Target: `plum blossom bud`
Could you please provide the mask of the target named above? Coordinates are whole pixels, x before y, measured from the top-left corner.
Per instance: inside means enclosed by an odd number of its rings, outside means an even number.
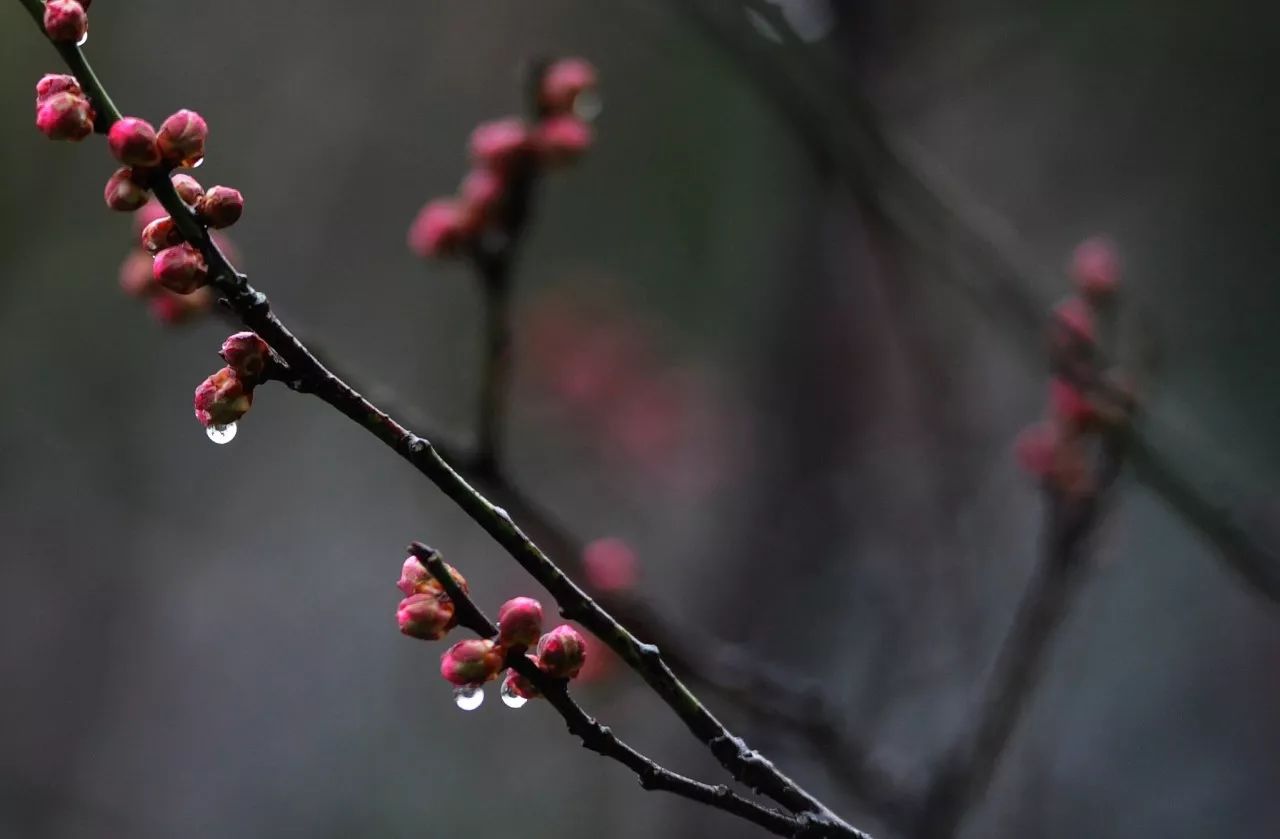
[[[1116,291],[1119,283],[1119,260],[1113,244],[1103,237],[1092,237],[1079,244],[1072,255],[1071,273],[1079,291],[1088,298],[1096,300],[1108,297]]]
[[[43,21],[44,28],[49,38],[56,42],[77,43],[88,33],[88,21],[84,5],[76,0],[46,0]]]
[[[415,555],[409,555],[403,563],[400,579],[396,583],[397,587],[407,596],[418,593],[428,593],[439,596],[444,594],[443,588]],[[446,563],[445,567],[454,581],[464,593],[469,593],[469,587],[464,577],[452,566]]]
[[[518,646],[531,647],[538,643],[542,622],[542,606],[538,600],[528,597],[516,597],[504,603],[498,611],[499,645],[505,647]]]
[[[561,165],[569,163],[577,159],[590,147],[593,137],[591,127],[582,119],[569,115],[563,115],[544,120],[537,128],[534,135],[533,143],[540,159],[549,165]]]
[[[456,686],[478,685],[493,679],[502,669],[504,657],[502,651],[490,639],[469,639],[458,642],[451,647],[441,656],[441,674],[445,680]]]
[[[58,93],[67,92],[72,93],[78,96],[83,96],[83,92],[77,80],[73,75],[65,74],[45,74],[36,85],[36,105],[38,106],[46,99]]]
[[[140,239],[141,248],[149,254],[155,255],[161,251],[182,243],[183,239],[173,220],[168,216],[161,216],[148,224],[142,231]]]
[[[1038,423],[1023,430],[1016,439],[1014,448],[1016,459],[1023,470],[1033,477],[1043,479],[1048,477],[1053,468],[1055,447],[1058,434],[1051,423]]]
[[[463,217],[463,226],[468,229],[478,229],[492,218],[503,199],[506,185],[505,180],[501,175],[491,169],[479,168],[469,172],[462,182],[459,192],[461,213]]]
[[[413,594],[401,600],[397,610],[397,620],[400,632],[406,635],[425,640],[437,640],[445,636],[454,624],[454,605],[450,600],[429,594]]]
[[[635,553],[625,540],[613,537],[594,540],[583,549],[583,564],[587,580],[593,587],[602,591],[624,591],[634,587],[638,574],[638,561]]]
[[[247,388],[232,368],[224,367],[204,380],[195,390],[193,405],[196,418],[205,427],[227,425],[236,422],[250,409],[252,401],[252,388]]]
[[[144,206],[134,214],[133,218],[135,227],[139,235],[152,222],[158,219],[166,217],[168,212],[159,202],[151,202]]]
[[[146,188],[136,182],[133,170],[128,167],[123,167],[116,170],[108,179],[104,192],[104,199],[108,207],[113,210],[125,212],[133,212],[149,201],[149,193]]]
[[[597,82],[597,74],[593,65],[583,59],[572,57],[555,61],[547,67],[542,77],[539,95],[540,103],[547,112],[559,114],[572,111],[576,99],[583,93],[595,89]]]
[[[456,202],[449,199],[438,199],[430,202],[420,211],[411,225],[408,236],[408,244],[411,250],[422,258],[438,258],[455,254],[466,239],[462,215]]]
[[[481,166],[501,171],[508,168],[520,159],[530,148],[530,134],[522,120],[513,117],[481,124],[474,129],[470,138],[469,147],[472,160]]]
[[[575,678],[585,662],[586,650],[585,640],[577,630],[566,624],[556,627],[538,640],[537,655],[540,667],[545,673],[558,678]]]
[[[171,179],[175,190],[181,199],[189,206],[195,206],[198,200],[205,194],[203,188],[195,178],[186,174],[174,174]]]
[[[201,253],[191,245],[183,243],[160,251],[153,264],[153,274],[157,282],[169,290],[179,294],[189,294],[207,283],[207,267]]]
[[[514,669],[507,669],[501,689],[504,694],[508,693],[526,700],[539,697],[540,693],[536,687],[523,676]],[[538,658],[530,655],[526,657],[538,666]]]
[[[1084,344],[1091,345],[1096,341],[1096,330],[1092,311],[1082,298],[1072,297],[1062,301],[1054,307],[1053,322],[1053,342],[1058,347],[1064,349]]]
[[[206,122],[198,113],[183,108],[170,116],[163,122],[157,137],[157,143],[164,162],[172,166],[195,166],[203,159],[208,130]]]
[[[1092,424],[1097,419],[1097,413],[1089,397],[1075,384],[1061,377],[1053,377],[1050,382],[1049,393],[1050,414],[1069,428],[1082,429]]]
[[[143,296],[154,290],[154,279],[152,273],[152,258],[144,252],[136,249],[130,252],[120,266],[119,277],[119,282],[122,289],[127,295],[137,297]]]
[[[243,331],[229,336],[223,343],[219,353],[223,360],[241,376],[250,380],[255,380],[261,375],[271,355],[271,350],[265,341],[252,331]]]
[[[142,167],[153,167],[160,164],[161,158],[155,130],[151,124],[144,120],[134,117],[125,117],[112,125],[108,134],[108,142],[111,153],[121,162],[127,165]]]
[[[149,310],[155,319],[167,325],[174,325],[184,322],[194,316],[209,310],[213,304],[213,295],[209,287],[203,287],[188,295],[179,295],[162,288],[156,288],[156,294],[149,300]]]
[[[95,114],[87,98],[81,95],[67,91],[52,94],[41,101],[37,109],[36,126],[48,139],[59,140],[81,141],[92,133]]]
[[[195,207],[198,217],[211,228],[219,229],[231,226],[241,217],[244,206],[242,194],[236,189],[220,185],[212,187],[200,198]]]

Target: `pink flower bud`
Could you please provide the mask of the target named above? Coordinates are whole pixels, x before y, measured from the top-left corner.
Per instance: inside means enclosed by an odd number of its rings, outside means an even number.
[[[1071,274],[1080,292],[1091,299],[1105,298],[1116,291],[1119,281],[1119,260],[1114,247],[1110,241],[1102,237],[1093,237],[1079,244],[1072,255]]]
[[[595,89],[597,82],[596,68],[584,59],[571,57],[555,61],[546,68],[541,81],[540,102],[545,110],[552,113],[566,113],[571,111],[578,96],[587,91]]]
[[[519,160],[530,148],[529,132],[524,123],[518,118],[509,118],[480,124],[471,134],[469,146],[472,160],[481,166],[501,171],[507,169]]]
[[[213,303],[213,294],[207,286],[187,295],[179,295],[162,288],[156,288],[157,293],[149,300],[149,309],[155,319],[167,325],[177,325],[209,310]]]
[[[136,230],[140,235],[151,222],[161,218],[167,217],[168,211],[158,202],[150,202],[135,213],[133,217]]]
[[[169,290],[179,294],[189,294],[207,283],[207,267],[203,257],[197,249],[186,243],[164,249],[157,255],[153,264],[153,274],[157,282]]]
[[[445,680],[456,686],[478,685],[491,680],[501,671],[503,664],[503,653],[490,639],[468,639],[454,644],[441,656],[441,674]]]
[[[540,693],[536,687],[514,669],[507,669],[501,691],[525,699],[532,699],[540,697]],[[538,659],[534,656],[527,656],[534,664],[538,665]]]
[[[594,541],[585,547],[583,553],[584,570],[587,580],[593,587],[602,591],[623,591],[633,588],[636,582],[638,562],[635,553],[624,540],[617,538],[605,538]]]
[[[562,115],[545,120],[536,129],[533,142],[540,159],[549,165],[560,165],[572,162],[581,156],[591,145],[593,136],[591,128],[585,121],[570,115]]]
[[[44,28],[49,38],[56,42],[78,43],[88,32],[88,21],[84,6],[76,0],[46,0],[43,21]]]
[[[459,207],[454,201],[447,199],[437,199],[428,203],[415,218],[410,228],[408,236],[408,244],[411,250],[422,258],[443,257],[453,255],[460,249],[466,238]]]
[[[163,122],[157,137],[157,143],[164,162],[169,165],[191,167],[199,163],[204,157],[208,130],[206,122],[198,113],[183,108],[170,116]]]
[[[270,349],[266,342],[253,332],[243,331],[229,336],[223,343],[219,353],[223,360],[241,376],[249,380],[256,380],[262,373],[271,354]]]
[[[1018,436],[1015,443],[1015,455],[1021,468],[1035,478],[1043,479],[1049,476],[1053,468],[1057,433],[1050,423],[1038,423],[1023,430]]]
[[[401,632],[406,635],[425,640],[437,640],[445,636],[454,624],[454,605],[450,600],[429,594],[413,594],[400,601],[397,611],[397,621]]]
[[[77,80],[73,75],[65,74],[45,74],[36,85],[36,103],[37,107],[46,99],[58,93],[67,92],[83,97],[83,92]]]
[[[1093,423],[1098,416],[1091,401],[1082,390],[1072,383],[1060,377],[1054,377],[1050,380],[1049,391],[1049,400],[1051,415],[1072,429],[1082,429]]]
[[[119,282],[122,289],[127,295],[137,297],[143,296],[155,290],[154,278],[152,272],[152,258],[146,253],[136,249],[131,251],[122,262],[119,273]]]
[[[195,415],[198,421],[206,427],[213,425],[226,425],[236,422],[250,409],[252,401],[252,388],[247,388],[231,367],[224,367],[204,380],[195,390],[193,403]]]
[[[531,647],[538,643],[542,622],[542,606],[538,600],[528,597],[516,597],[504,603],[498,611],[499,645],[506,647],[517,646]]]
[[[569,625],[559,625],[538,640],[537,653],[540,668],[549,675],[559,678],[573,678],[577,676],[585,662],[586,652],[585,641],[579,632]]]
[[[200,219],[211,228],[219,229],[231,226],[241,217],[244,205],[243,197],[238,190],[224,186],[215,186],[210,188],[196,204],[195,210]]]
[[[129,166],[152,167],[160,164],[161,156],[157,141],[156,133],[152,125],[146,121],[135,117],[125,117],[112,125],[108,134],[108,142],[111,153],[121,162]]]
[[[417,593],[427,593],[439,596],[447,596],[442,586],[429,572],[416,556],[410,555],[404,561],[400,578],[396,583],[397,587],[407,596]],[[452,566],[446,563],[445,567],[453,580],[464,593],[469,593],[469,587],[464,577]]]
[[[108,207],[113,210],[125,212],[133,212],[149,201],[149,192],[134,181],[134,172],[128,167],[122,167],[114,172],[107,181],[104,193],[104,199]]]
[[[480,168],[471,170],[464,179],[459,190],[460,198],[460,211],[463,218],[463,227],[469,230],[477,230],[493,218],[504,197],[506,185],[505,179],[499,174],[491,169]]]
[[[141,233],[140,242],[142,248],[149,254],[154,255],[165,249],[181,244],[183,239],[174,222],[169,216],[162,216],[148,224]]]
[[[205,194],[203,188],[195,178],[186,174],[174,174],[171,179],[176,192],[183,201],[189,206],[195,206],[201,197]]]
[[[1064,348],[1080,344],[1093,344],[1096,340],[1096,331],[1092,311],[1082,298],[1072,297],[1064,300],[1055,306],[1054,313],[1055,342]]]
[[[95,115],[89,102],[84,96],[68,91],[53,94],[42,100],[37,109],[36,123],[39,130],[49,139],[79,141],[92,134]]]

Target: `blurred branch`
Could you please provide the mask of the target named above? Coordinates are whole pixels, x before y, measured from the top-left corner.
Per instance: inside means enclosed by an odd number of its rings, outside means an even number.
[[[376,437],[436,485],[558,601],[564,617],[578,621],[612,649],[649,685],[732,777],[794,812],[805,836],[865,837],[739,738],[731,733],[674,674],[655,645],[644,643],[577,586],[516,524],[510,515],[477,491],[443,459],[431,442],[405,428],[328,369],[273,313],[267,297],[249,284],[211,240],[206,229],[176,193],[167,172],[160,169],[147,182],[187,242],[199,250],[207,263],[209,284],[224,297],[228,307],[269,345],[286,367],[280,379],[294,391],[314,395]],[[81,84],[104,103],[110,101],[77,47],[58,46],[73,70],[82,69]],[[41,29],[40,3],[21,0]],[[113,109],[103,112],[108,126],[121,116]]]
[[[1049,491],[1043,554],[1026,589],[982,695],[960,740],[947,752],[928,783],[913,834],[924,839],[941,839],[955,835],[973,802],[983,796],[1036,689],[1055,638],[1071,608],[1087,572],[1089,558],[1084,549],[1099,520],[1106,496],[1120,471],[1122,433],[1107,440],[1097,490],[1082,498],[1069,498],[1056,491]]]
[[[925,276],[968,299],[979,312],[1002,327],[1000,334],[1017,344],[1017,357],[1033,362],[1039,358],[1040,314],[1047,304],[1033,290],[1043,274],[1009,222],[973,198],[967,190],[909,140],[886,131],[852,73],[833,64],[818,45],[803,44],[791,35],[781,47],[766,41],[739,22],[735,25],[706,11],[698,0],[672,0],[671,7],[680,11],[723,52],[780,113],[820,168],[833,167],[869,215],[906,244],[932,268]],[[1274,604],[1280,605],[1280,550],[1241,522],[1232,505],[1215,500],[1204,484],[1157,447],[1150,432],[1136,427],[1131,432],[1126,456],[1136,478],[1159,497],[1192,528],[1215,547],[1221,560],[1247,587]],[[771,6],[743,0],[761,15],[774,16]],[[807,84],[792,76],[788,63],[808,71]]]
[[[708,785],[668,770],[622,741],[611,730],[587,714],[568,694],[567,680],[550,677],[531,661],[522,647],[507,652],[505,663],[532,684],[565,721],[571,734],[579,738],[585,748],[617,761],[633,771],[644,789],[666,791],[746,819],[780,836],[805,836],[806,821],[801,817],[791,816],[755,803],[736,794],[723,785]],[[455,606],[458,623],[484,638],[495,638],[498,633],[497,628],[458,585],[437,551],[415,541],[407,549],[421,561],[443,588]]]

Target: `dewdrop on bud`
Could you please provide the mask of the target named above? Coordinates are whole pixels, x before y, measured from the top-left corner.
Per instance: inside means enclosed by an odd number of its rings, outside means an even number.
[[[552,677],[572,679],[577,676],[585,661],[586,648],[585,640],[575,629],[568,625],[559,625],[538,640],[537,653],[540,669]]]
[[[199,218],[211,228],[218,229],[229,227],[239,220],[243,212],[244,202],[242,195],[238,190],[224,186],[213,186],[196,202],[195,211]]]
[[[540,695],[536,687],[514,669],[508,669],[505,676],[500,689],[500,695],[504,704],[508,707],[515,709],[523,707],[529,699],[536,698]],[[529,660],[533,662],[536,666],[538,662],[535,657],[528,656]]]
[[[425,593],[412,594],[400,601],[397,610],[397,621],[400,632],[408,636],[425,640],[437,640],[444,637],[454,624],[454,604],[448,599]]]
[[[549,65],[543,73],[539,94],[540,105],[549,113],[559,114],[579,111],[580,100],[587,94],[594,99],[594,93],[597,83],[597,74],[593,65],[581,58],[571,57],[558,60]],[[586,114],[578,114],[582,116],[590,116]]]
[[[82,95],[67,90],[52,94],[41,100],[37,108],[36,123],[38,130],[51,140],[67,140],[75,142],[81,141],[92,133],[95,114],[88,100]]]
[[[88,21],[84,6],[76,0],[46,0],[43,18],[43,26],[50,40],[61,43],[79,44],[87,37]]]
[[[444,679],[454,685],[460,687],[480,685],[494,678],[503,667],[503,653],[491,639],[467,639],[454,644],[441,657],[441,674]]]
[[[153,264],[153,274],[157,282],[169,290],[179,294],[189,294],[207,283],[207,268],[203,257],[198,250],[188,244],[182,244],[159,251]]]
[[[518,646],[531,647],[537,644],[541,632],[542,618],[542,605],[536,599],[528,597],[516,597],[504,603],[498,611],[499,644],[505,647]]]
[[[161,161],[161,156],[154,127],[146,121],[135,117],[124,117],[112,125],[108,134],[108,142],[111,153],[122,163],[130,166],[151,167],[159,165]]]
[[[484,700],[484,691],[480,685],[467,685],[456,687],[453,692],[454,700],[458,708],[465,711],[471,711],[480,707]]]
[[[208,130],[206,122],[198,113],[186,109],[182,109],[169,116],[162,124],[157,136],[158,148],[165,162],[172,166],[194,167],[203,161]]]
[[[231,367],[224,367],[207,378],[196,388],[193,401],[194,412],[198,421],[205,427],[234,425],[250,409],[252,402],[252,388],[247,388]]]
[[[241,376],[251,380],[257,379],[263,372],[270,357],[270,349],[266,342],[253,332],[245,331],[230,335],[223,343],[219,353],[223,360]]]
[[[137,210],[149,201],[149,194],[146,188],[135,181],[135,175],[132,169],[128,167],[122,167],[114,172],[107,181],[104,191],[104,200],[109,208],[116,211],[129,212]]]

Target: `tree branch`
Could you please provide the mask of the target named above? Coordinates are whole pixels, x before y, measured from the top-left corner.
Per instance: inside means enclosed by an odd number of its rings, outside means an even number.
[[[202,252],[208,267],[209,282],[246,327],[257,333],[289,368],[283,380],[293,390],[314,395],[379,439],[437,486],[558,601],[563,615],[582,624],[633,668],[734,778],[805,819],[811,836],[865,837],[739,738],[732,734],[673,673],[656,646],[641,641],[570,580],[515,523],[509,514],[479,493],[443,459],[431,442],[405,428],[324,366],[273,313],[267,297],[249,284],[211,240],[208,233],[176,193],[167,172],[157,170],[148,183],[186,240]],[[119,116],[78,49],[74,49],[69,67],[85,72],[78,80],[96,103],[104,103],[102,118],[108,128]],[[36,0],[21,0],[39,26],[42,20]]]
[[[508,651],[505,663],[532,684],[565,721],[571,734],[579,738],[585,748],[617,761],[633,771],[644,789],[666,791],[732,814],[752,822],[780,836],[802,836],[807,827],[804,820],[755,803],[736,794],[723,785],[715,786],[705,784],[668,770],[622,741],[611,730],[587,714],[568,694],[567,680],[550,677],[528,659],[524,648]],[[459,625],[464,626],[484,638],[496,638],[497,628],[478,608],[452,577],[438,552],[415,541],[407,549],[421,561],[453,601]]]

